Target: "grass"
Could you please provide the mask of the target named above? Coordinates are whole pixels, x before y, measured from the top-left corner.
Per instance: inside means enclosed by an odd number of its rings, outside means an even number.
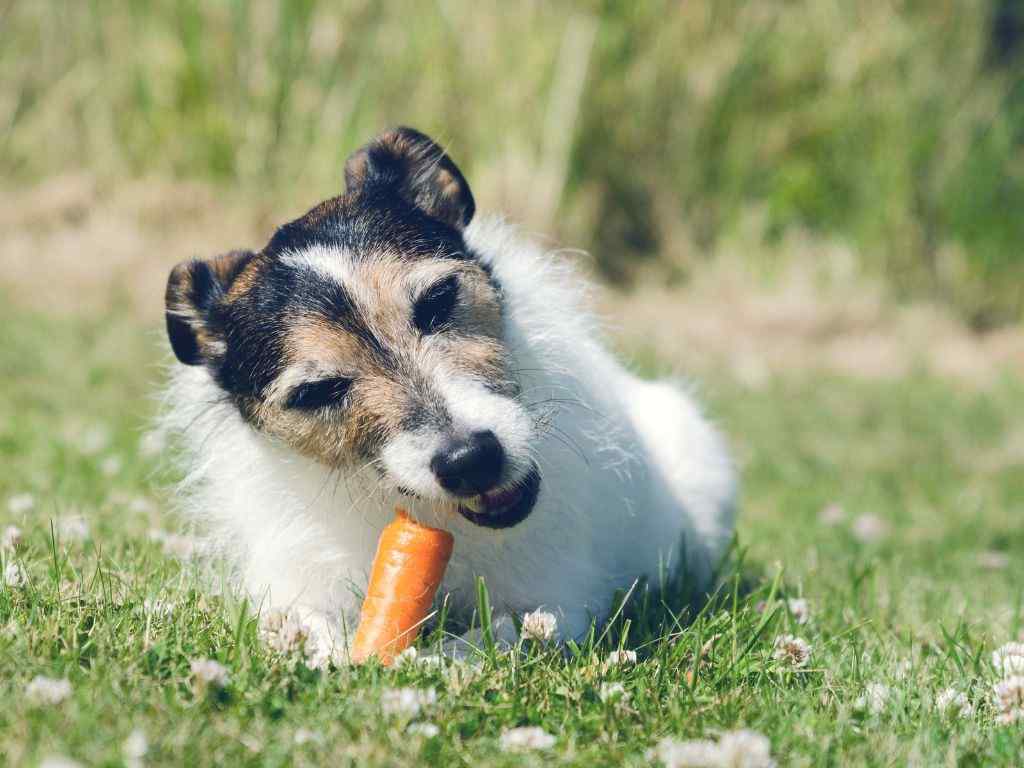
[[[5,342],[0,347],[0,499],[31,493],[32,510],[0,509],[0,522],[21,525],[26,542],[5,560],[23,565],[27,586],[0,590],[0,762],[31,765],[52,754],[68,755],[87,765],[122,765],[122,745],[133,729],[142,729],[149,741],[148,765],[326,765],[476,764],[645,765],[645,752],[663,737],[698,738],[745,726],[767,735],[780,765],[1015,765],[1024,760],[1024,733],[994,723],[989,652],[1021,631],[1024,482],[1024,382],[1009,378],[983,390],[963,390],[929,377],[870,383],[839,378],[776,380],[751,391],[724,380],[704,383],[710,406],[734,442],[744,468],[745,498],[737,548],[726,569],[718,599],[684,627],[658,602],[633,601],[607,634],[563,655],[527,644],[518,655],[487,654],[478,675],[419,667],[388,672],[373,666],[319,674],[261,644],[252,605],[207,587],[147,535],[150,529],[175,527],[167,508],[167,479],[140,447],[159,377],[160,335],[142,333],[116,308],[99,320],[61,319],[11,310],[0,310]],[[419,718],[440,727],[436,738],[409,735],[406,718],[381,714],[382,691],[401,686],[437,689],[437,703]],[[538,724],[558,738],[553,748],[523,756],[500,751],[499,738],[504,728]],[[772,659],[773,638],[788,631],[806,638],[814,652],[808,668],[793,672]],[[69,678],[74,693],[61,705],[32,706],[23,691],[35,675]],[[189,682],[191,659],[215,658],[230,671],[226,688],[198,694]],[[944,719],[934,709],[935,694],[956,685],[977,704],[977,715],[967,720]],[[878,714],[858,710],[854,703],[872,681],[890,685],[893,695]],[[83,513],[92,528],[85,542],[62,536],[59,518]],[[637,665],[605,669],[601,662],[621,641],[639,653]],[[871,541],[855,536],[861,515],[876,515],[888,529]],[[780,600],[799,596],[808,599],[811,619],[801,626]],[[599,700],[601,682],[622,682],[630,698],[614,703]],[[827,526],[818,513],[833,502],[845,510],[846,519]],[[299,744],[294,735],[305,730],[318,735]],[[174,606],[166,615],[146,600]]]
[[[389,123],[412,123],[438,137],[464,167],[482,209],[505,211],[528,228],[594,250],[597,270],[614,279],[687,280],[739,242],[752,271],[770,278],[805,251],[840,283],[880,278],[892,296],[939,298],[979,328],[1022,318],[1024,228],[1024,64],[1019,0],[958,0],[942,3],[699,0],[580,4],[460,2],[109,0],[0,0],[0,182],[9,190],[50,179],[10,222],[15,287],[42,250],[49,283],[33,282],[34,306],[64,304],[120,280],[114,266],[134,277],[104,314],[74,317],[21,309],[0,291],[0,524],[23,528],[22,546],[0,553],[0,567],[24,569],[26,584],[0,587],[0,764],[31,765],[62,754],[88,765],[138,765],[122,746],[135,729],[146,734],[150,765],[647,765],[647,751],[663,738],[709,738],[742,727],[765,734],[780,765],[1018,765],[1024,763],[1024,733],[995,721],[990,651],[1023,632],[1024,381],[1010,376],[967,388],[922,374],[876,382],[802,373],[785,378],[709,376],[704,397],[736,447],[744,473],[743,518],[716,597],[696,616],[638,589],[613,623],[566,653],[525,643],[512,654],[486,652],[478,672],[422,667],[314,672],[261,641],[255,607],[199,577],[150,534],[176,528],[167,476],[145,439],[161,372],[162,333],[139,330],[129,298],[151,311],[152,276],[213,237],[186,242],[176,231],[207,228],[219,205],[178,190],[172,206],[132,188],[131,224],[90,211],[91,193],[74,194],[77,170],[101,189],[132,179],[196,179],[249,209],[295,211],[338,191],[345,155]],[[438,700],[417,718],[440,728],[433,739],[408,731],[409,718],[382,711],[388,688],[435,688]],[[537,725],[557,737],[553,748],[522,755],[501,751],[504,730]],[[796,671],[773,659],[773,642],[784,632],[802,636],[813,648],[810,665]],[[25,688],[37,675],[69,679],[73,694],[59,705],[34,705]],[[950,685],[966,692],[977,713],[960,721],[937,713],[935,696]],[[224,688],[197,690],[189,665],[206,657],[226,666]],[[892,692],[878,713],[856,706],[872,683]],[[607,653],[622,646],[638,651],[637,665],[607,667]],[[661,366],[638,333],[632,352],[649,374]],[[807,599],[811,618],[803,625],[787,607],[793,598]],[[622,683],[628,698],[602,702],[606,683]],[[61,520],[88,520],[84,539]],[[742,325],[755,336],[771,313]]]

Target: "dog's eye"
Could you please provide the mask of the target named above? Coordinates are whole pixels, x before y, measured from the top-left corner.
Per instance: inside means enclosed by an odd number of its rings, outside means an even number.
[[[323,407],[340,403],[344,398],[352,383],[350,379],[335,377],[304,383],[294,388],[289,395],[284,405],[286,409],[313,410]]]
[[[413,319],[415,326],[424,334],[433,333],[444,328],[450,319],[458,296],[458,279],[453,275],[436,284],[427,290],[415,304]]]

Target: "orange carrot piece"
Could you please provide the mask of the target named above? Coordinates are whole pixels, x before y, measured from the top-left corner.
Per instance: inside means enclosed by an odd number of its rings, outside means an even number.
[[[400,652],[411,645],[419,633],[420,625],[428,614],[452,552],[454,540],[449,532],[423,525],[412,519],[405,510],[397,508],[395,520],[384,529],[379,540],[352,650],[352,660],[362,662],[372,656],[377,656],[383,665],[389,665]]]

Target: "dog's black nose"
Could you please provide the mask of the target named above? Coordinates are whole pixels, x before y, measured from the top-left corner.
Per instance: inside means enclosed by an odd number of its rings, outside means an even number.
[[[431,461],[430,466],[442,487],[447,491],[458,496],[471,496],[488,491],[496,485],[502,473],[504,461],[504,450],[493,432],[488,430],[471,433],[467,438],[457,438],[451,441],[435,454]]]

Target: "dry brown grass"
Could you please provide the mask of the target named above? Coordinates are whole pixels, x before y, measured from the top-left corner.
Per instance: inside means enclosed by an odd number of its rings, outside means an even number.
[[[658,361],[685,372],[723,371],[754,387],[766,384],[772,376],[799,373],[833,373],[865,378],[891,378],[921,370],[978,384],[988,383],[1004,371],[1024,372],[1024,333],[1017,327],[979,335],[969,330],[950,311],[928,304],[899,305],[887,299],[884,289],[850,270],[856,259],[843,247],[807,238],[790,238],[757,262],[781,265],[773,275],[753,274],[738,251],[755,245],[728,242],[714,260],[688,262],[689,281],[673,288],[646,279],[632,292],[603,291],[600,304],[612,336],[626,355]],[[178,260],[264,243],[275,225],[298,211],[275,211],[267,204],[230,197],[222,188],[152,179],[108,186],[82,174],[55,177],[35,187],[0,191],[0,293],[24,308],[49,312],[93,315],[121,307],[134,314],[144,328],[159,324],[167,272]]]
[[[98,313],[115,304],[125,304],[146,323],[155,323],[162,312],[163,293],[168,270],[184,258],[222,252],[243,243],[254,243],[271,231],[268,217],[255,206],[244,206],[203,185],[148,180],[107,187],[85,174],[57,176],[30,189],[0,191],[0,226],[6,234],[0,245],[0,288],[20,304],[50,312]]]
[[[608,295],[604,314],[615,319],[614,334],[624,350],[641,350],[645,356],[668,363],[680,371],[724,370],[750,387],[764,386],[774,376],[808,373],[835,374],[868,379],[894,378],[920,371],[984,386],[1006,372],[1024,372],[1024,334],[1018,326],[984,333],[974,332],[946,308],[931,304],[898,304],[888,299],[883,290],[865,279],[840,286],[818,283],[808,262],[814,253],[790,254],[791,265],[772,280],[750,273],[741,262],[724,259],[702,270],[682,289],[648,284],[636,291]]]

